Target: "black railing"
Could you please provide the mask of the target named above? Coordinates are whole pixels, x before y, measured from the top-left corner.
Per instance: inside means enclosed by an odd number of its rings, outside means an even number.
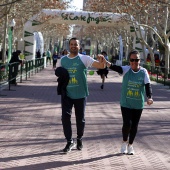
[[[170,87],[170,69],[168,70],[167,68],[159,66],[153,66],[150,64],[143,64],[143,67],[147,69],[150,76],[150,78],[152,81],[156,81],[157,83],[161,83]]]
[[[18,82],[22,83],[23,79],[27,80],[29,76],[30,79],[30,76],[37,73],[43,69],[44,69],[44,58],[40,58],[40,59],[31,60],[23,62],[25,63],[23,64],[21,64],[17,62],[13,63],[5,64],[1,64],[0,67],[0,91],[3,86],[7,86],[8,84],[8,88],[10,91],[11,84],[14,84],[13,82],[15,82],[14,80],[16,80]],[[16,83],[15,84],[16,85]]]

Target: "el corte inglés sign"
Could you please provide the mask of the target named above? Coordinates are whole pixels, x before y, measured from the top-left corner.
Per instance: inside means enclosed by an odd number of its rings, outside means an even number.
[[[93,16],[89,13],[86,15],[81,15],[79,16],[74,14],[76,13],[61,13],[61,15],[62,19],[66,20],[77,21],[83,21],[87,23],[88,24],[91,22],[96,22],[94,23],[99,24],[101,22],[107,22],[111,23],[112,19],[110,15],[104,16]]]

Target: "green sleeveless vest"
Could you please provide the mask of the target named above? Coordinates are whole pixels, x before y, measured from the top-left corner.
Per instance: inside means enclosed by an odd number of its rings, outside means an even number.
[[[144,106],[144,99],[145,89],[144,80],[145,74],[143,70],[138,71],[140,72],[134,73],[130,68],[129,71],[124,75],[123,80],[122,86],[121,99],[121,103],[120,101],[121,106],[134,109],[142,109]]]
[[[79,56],[78,56],[74,58],[70,58],[66,57],[62,58],[61,62],[61,66],[65,68],[69,73],[70,79],[66,89],[67,89],[67,96],[73,99],[78,99],[87,97],[89,95],[87,83],[87,69],[81,60]]]

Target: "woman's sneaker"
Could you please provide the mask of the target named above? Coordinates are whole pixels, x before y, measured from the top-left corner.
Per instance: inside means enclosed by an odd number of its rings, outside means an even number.
[[[132,145],[128,145],[128,154],[130,155],[134,155],[134,153],[135,153]]]
[[[128,146],[127,142],[123,142],[121,148],[120,152],[123,154],[127,154],[128,153],[127,144]]]
[[[64,149],[63,150],[64,153],[67,153],[71,151],[76,145],[74,142],[67,142],[67,143]]]

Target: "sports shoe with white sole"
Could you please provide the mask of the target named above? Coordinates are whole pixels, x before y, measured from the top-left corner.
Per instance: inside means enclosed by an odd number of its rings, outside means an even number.
[[[134,155],[135,153],[132,145],[128,145],[128,155]]]
[[[120,152],[123,154],[127,154],[128,153],[127,146],[128,145],[127,142],[123,142],[121,148]]]
[[[64,153],[67,153],[71,151],[76,145],[74,142],[67,142],[67,143],[64,149],[63,150]]]

